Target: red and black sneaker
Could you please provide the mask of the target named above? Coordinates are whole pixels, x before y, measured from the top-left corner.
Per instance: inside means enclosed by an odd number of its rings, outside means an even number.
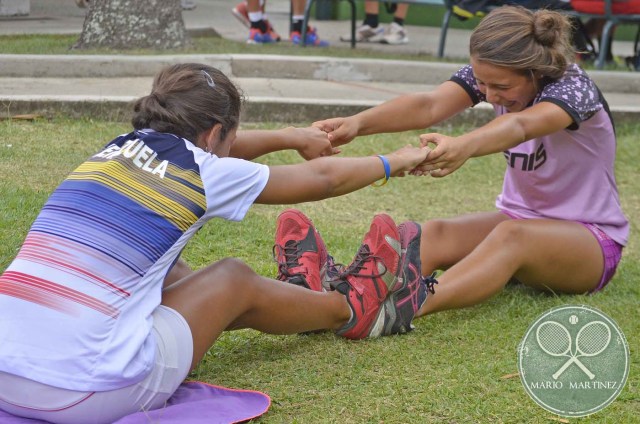
[[[383,335],[407,333],[413,329],[411,323],[416,313],[427,299],[427,286],[421,278],[421,270],[420,247],[421,227],[417,222],[407,221],[398,226],[399,237],[402,250],[396,283],[390,290],[389,294],[384,303],[385,319]]]
[[[389,293],[390,289],[396,286],[398,270],[401,252],[401,245],[398,230],[391,217],[385,214],[379,214],[374,217],[369,231],[365,236],[361,245],[352,263],[340,273],[340,278],[330,283],[333,288],[346,296],[352,311],[352,317],[342,328],[337,331],[338,335],[352,339],[358,339],[381,336],[384,332],[385,316],[383,304]]]
[[[287,209],[278,216],[273,252],[274,258],[278,264],[278,272],[277,279],[316,291],[326,291],[329,284],[324,282],[337,274],[332,257],[328,254],[324,241],[310,219],[297,209]]]

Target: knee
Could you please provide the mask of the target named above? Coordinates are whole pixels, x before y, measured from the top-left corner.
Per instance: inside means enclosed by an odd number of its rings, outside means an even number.
[[[247,284],[253,281],[253,279],[257,274],[245,263],[241,260],[236,258],[225,258],[209,266],[207,269],[210,276],[218,285],[226,282],[235,286],[237,290],[239,284]]]
[[[500,223],[494,228],[487,238],[487,241],[494,243],[503,248],[513,249],[514,253],[519,248],[526,246],[527,240],[527,227],[522,224],[526,221],[516,220],[508,220]]]
[[[446,228],[447,224],[445,220],[439,219],[436,219],[425,222],[422,226],[422,240],[426,240],[427,244],[436,243],[443,238],[446,233]]]
[[[445,220],[437,219],[425,222],[422,226],[422,232],[420,244],[420,254],[423,271],[429,273],[446,265],[446,261],[443,255],[442,247],[444,244],[447,231],[447,224]]]

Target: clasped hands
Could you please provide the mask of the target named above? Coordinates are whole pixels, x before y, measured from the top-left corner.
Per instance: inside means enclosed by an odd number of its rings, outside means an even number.
[[[462,144],[456,138],[436,133],[420,134],[420,147],[430,147],[431,149],[426,158],[409,173],[416,176],[422,176],[443,177],[452,173],[462,166],[470,156]],[[306,140],[298,149],[299,154],[306,160],[321,156],[331,156],[341,152],[338,146],[348,143],[353,137],[338,137],[330,137],[333,129],[314,123],[315,125],[307,128],[298,128],[302,140]]]

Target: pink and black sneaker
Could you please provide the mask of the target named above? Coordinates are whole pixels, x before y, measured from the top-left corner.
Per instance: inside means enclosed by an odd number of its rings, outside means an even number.
[[[338,274],[333,259],[328,253],[324,241],[310,219],[297,209],[287,209],[278,216],[273,252],[274,258],[278,264],[278,272],[277,279],[283,281],[319,292],[326,291],[329,286],[327,282]]]
[[[401,253],[401,247],[400,236],[397,228],[391,217],[385,214],[379,214],[374,217],[369,231],[365,236],[361,245],[352,263],[341,272],[338,278],[330,283],[333,288],[346,296],[352,311],[352,317],[342,328],[337,331],[338,335],[351,339],[360,339],[384,335],[386,316],[383,304],[392,288],[396,287]]]
[[[417,222],[408,221],[399,225],[398,229],[401,248],[401,255],[396,284],[391,288],[388,296],[384,303],[385,319],[383,335],[407,333],[413,329],[411,323],[416,313],[427,299],[427,286],[421,276],[420,242],[421,232],[421,227]]]

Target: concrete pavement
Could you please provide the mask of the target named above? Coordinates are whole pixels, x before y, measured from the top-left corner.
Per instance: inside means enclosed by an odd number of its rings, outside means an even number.
[[[447,79],[464,61],[469,31],[451,30],[448,39],[446,55],[456,63],[333,58],[317,56],[231,55],[124,56],[46,55],[0,55],[0,101],[4,114],[39,113],[47,115],[58,114],[128,120],[132,100],[148,92],[153,74],[165,64],[188,61],[204,62],[217,67],[230,76],[243,90],[247,99],[243,120],[251,121],[270,121],[305,123],[332,116],[351,114],[401,94],[426,89]],[[23,33],[77,33],[81,31],[85,10],[76,8],[74,0],[31,0],[31,16],[24,18],[0,20],[0,34]],[[640,115],[640,73],[592,71],[592,75],[606,96],[618,121],[637,120]],[[212,0],[198,0],[198,9],[184,12],[185,24],[190,32],[214,31],[226,38],[243,41],[248,31],[228,13],[233,2]],[[381,49],[411,53],[433,54],[436,48],[438,28],[409,27],[410,43],[403,46],[359,44],[357,48]],[[276,29],[288,27],[288,0],[270,0],[268,14]],[[331,43],[340,44],[338,37],[350,27],[348,21],[322,21],[314,23]],[[491,108],[481,105],[458,117],[457,121],[473,124],[483,123],[492,116]],[[614,48],[617,53],[628,46],[622,43]],[[349,43],[341,43],[347,49]]]

